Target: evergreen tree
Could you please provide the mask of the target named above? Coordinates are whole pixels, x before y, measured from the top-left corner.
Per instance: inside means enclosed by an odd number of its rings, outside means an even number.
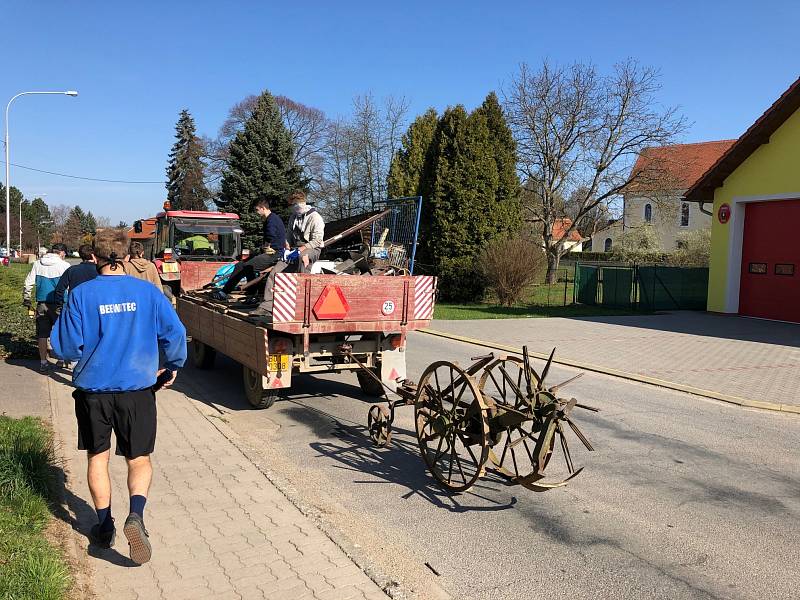
[[[521,207],[519,197],[520,183],[517,171],[517,161],[516,144],[496,94],[492,91],[474,113],[485,116],[489,134],[489,142],[492,154],[495,159],[498,179],[495,195],[496,206],[493,211],[498,230],[515,231],[522,226]]]
[[[175,130],[176,140],[170,152],[167,170],[167,198],[173,210],[206,210],[210,194],[204,182],[203,144],[196,134],[195,122],[188,110],[183,109],[180,114]]]
[[[97,221],[91,211],[88,211],[84,216],[81,222],[81,233],[85,235],[92,235],[96,234],[97,228]]]
[[[430,152],[438,123],[438,117],[436,112],[432,107],[422,115],[418,116],[403,136],[401,142],[402,146],[394,156],[391,164],[387,184],[389,197],[396,197],[417,196],[421,195],[421,185],[424,178],[426,169],[430,168]]]
[[[222,179],[220,196],[217,204],[220,209],[238,213],[245,233],[242,239],[244,247],[254,248],[261,245],[261,220],[252,208],[255,201],[264,194],[270,201],[272,210],[284,218],[288,217],[286,198],[293,189],[305,188],[308,182],[302,179],[302,167],[296,161],[294,143],[282,120],[278,107],[272,95],[266,90],[260,96],[251,114],[229,146],[230,157]]]
[[[79,206],[75,206],[70,212],[63,229],[62,234],[63,243],[67,245],[70,249],[76,249],[82,242],[86,221],[86,214]]]

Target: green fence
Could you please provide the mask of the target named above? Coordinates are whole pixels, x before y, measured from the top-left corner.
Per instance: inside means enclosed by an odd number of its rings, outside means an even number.
[[[615,266],[575,264],[574,301],[579,304],[596,305],[607,307],[648,311],[661,310],[705,310],[708,285],[708,268],[702,268],[655,266]]]

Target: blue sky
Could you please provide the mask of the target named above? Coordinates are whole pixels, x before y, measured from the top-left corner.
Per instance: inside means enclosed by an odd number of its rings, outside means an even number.
[[[432,105],[438,109],[458,103],[474,108],[490,90],[500,89],[522,61],[536,66],[544,57],[558,62],[591,61],[603,70],[630,56],[662,70],[663,104],[678,104],[692,125],[683,142],[738,137],[798,76],[800,6],[795,2],[748,1],[636,2],[436,2],[236,2],[64,2],[8,0],[3,3],[4,40],[0,104],[18,92],[35,89],[77,89],[81,96],[22,97],[11,108],[11,162],[47,170],[99,178],[162,181],[178,111],[187,107],[196,118],[199,133],[214,135],[231,105],[247,95],[266,89],[323,110],[329,117],[348,113],[353,95],[365,93],[404,96],[410,101],[412,116]],[[29,197],[45,194],[48,204],[78,204],[96,214],[129,221],[155,213],[165,197],[164,185],[128,185],[86,182],[35,173],[12,167],[11,181]]]

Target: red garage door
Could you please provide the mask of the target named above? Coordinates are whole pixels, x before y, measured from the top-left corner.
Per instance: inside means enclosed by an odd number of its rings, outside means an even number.
[[[800,247],[798,243],[798,232],[800,228],[800,200],[788,200],[747,204],[743,238],[739,312],[744,315],[789,321],[800,322]]]

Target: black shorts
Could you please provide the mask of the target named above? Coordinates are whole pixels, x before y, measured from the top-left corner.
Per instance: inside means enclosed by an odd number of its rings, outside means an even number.
[[[36,307],[36,317],[35,321],[36,329],[36,335],[37,339],[47,338],[50,336],[52,328],[58,317],[57,311],[58,307],[57,305],[43,302],[39,302]]]
[[[110,441],[112,428],[117,438],[116,454],[130,459],[151,454],[154,450],[157,426],[157,416],[155,392],[150,388],[142,390],[123,392],[95,393],[76,389],[73,394],[78,425],[78,448],[95,455],[110,449]]]

